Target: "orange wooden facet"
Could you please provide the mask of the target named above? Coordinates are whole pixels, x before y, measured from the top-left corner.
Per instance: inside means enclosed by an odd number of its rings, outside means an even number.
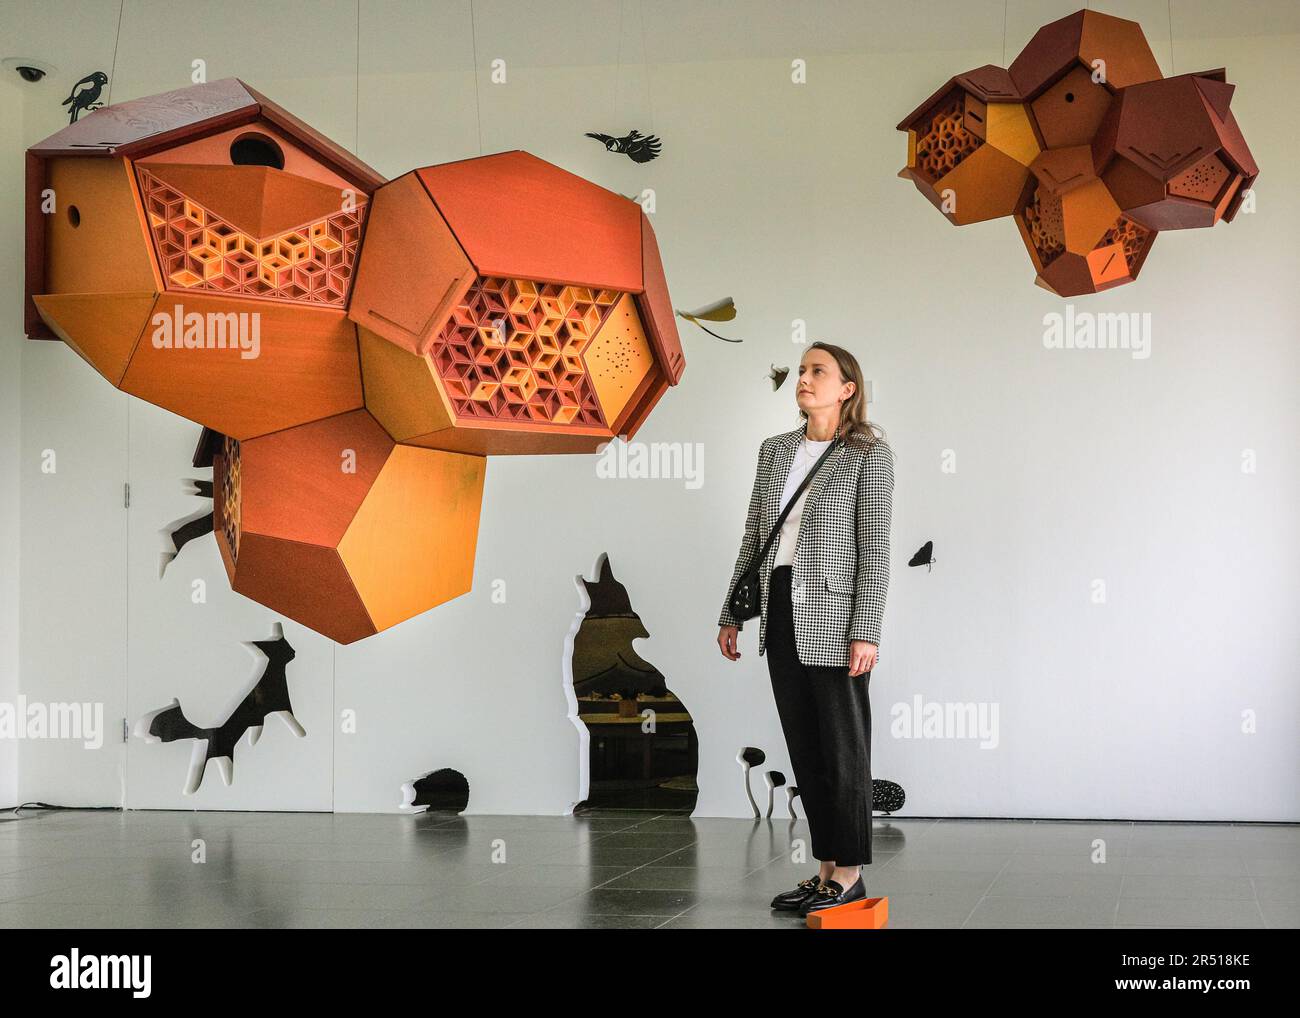
[[[1087,255],[1095,247],[1102,237],[1117,221],[1121,211],[1102,181],[1095,179],[1061,196],[1065,246],[1066,250],[1081,255]]]
[[[428,358],[413,354],[364,327],[358,327],[366,407],[397,442],[407,442],[451,426],[451,413],[441,392],[437,376]]]
[[[255,238],[270,237],[337,214],[349,199],[347,189],[262,166],[214,166],[157,162],[147,165],[150,174]]]
[[[1022,165],[1028,167],[1035,159],[1041,150],[1027,106],[1019,103],[999,103],[988,105],[986,110],[987,120],[985,139],[988,144],[1010,156]]]
[[[44,294],[71,293],[155,292],[163,288],[150,256],[148,236],[128,164],[122,159],[61,157],[51,160],[47,168],[47,186],[53,191],[55,210],[41,218],[45,228]]]
[[[1093,81],[1091,73],[1082,66],[1075,66],[1062,78],[1046,90],[1031,104],[1034,117],[1047,148],[1089,145],[1112,102],[1112,93],[1104,84]]]
[[[522,151],[512,151],[415,170],[480,276],[510,276],[634,292],[642,290],[640,207],[635,202]]]
[[[341,311],[195,294],[165,294],[158,299],[153,316],[127,368],[121,387],[128,392],[236,439],[246,439],[362,407],[362,390],[355,329]],[[160,344],[178,339],[175,325],[178,315],[184,329],[189,315],[195,315],[196,337],[205,343],[204,348],[169,348]],[[248,350],[230,344],[238,336],[248,342]],[[257,357],[245,357],[252,349],[256,334]],[[226,348],[217,345],[224,335]]]
[[[242,532],[331,547],[338,545],[393,448],[393,441],[367,412],[361,409],[241,442],[241,467],[244,496],[241,501]]]
[[[1094,286],[1099,290],[1124,282],[1130,278],[1122,244],[1116,243],[1099,247],[1089,252],[1086,257]]]
[[[377,631],[335,548],[295,542],[248,533],[242,539],[232,587],[235,591],[340,643],[347,644],[371,635]]]
[[[586,350],[585,360],[606,420],[613,422],[619,419],[644,378],[653,370],[654,360],[633,296],[628,293],[621,298]]]
[[[1046,193],[1058,197],[1075,188],[1095,179],[1090,145],[1077,146],[1045,150],[1031,164],[1031,171]]]
[[[394,449],[340,543],[338,552],[377,629],[384,629],[471,590],[486,462],[483,457],[398,445]]]
[[[952,191],[950,220],[958,225],[966,225],[1013,214],[1029,173],[1023,164],[990,145],[984,144],[938,181],[934,188],[942,200],[946,200],[945,191]]]
[[[286,175],[312,181],[336,189],[351,189],[363,198],[378,184],[360,183],[355,176],[341,173],[321,161],[317,152],[312,147],[260,117],[254,121],[194,139],[167,146],[135,161],[137,165],[152,169],[159,164],[204,166],[213,169],[232,169],[231,147],[235,142],[250,138],[269,140],[278,151],[283,160],[283,171]]]
[[[642,251],[644,291],[639,302],[643,324],[669,385],[677,385],[685,369],[685,361],[674,309],[669,294],[661,256],[653,228],[647,215],[642,211],[640,215],[642,236]]]
[[[33,298],[43,319],[54,332],[80,356],[115,385],[119,384],[139,339],[148,324],[157,294],[149,293],[72,294],[37,295]]]
[[[475,270],[417,177],[411,172],[377,190],[371,202],[365,240],[350,305],[351,319],[404,350],[423,355],[476,278]]]

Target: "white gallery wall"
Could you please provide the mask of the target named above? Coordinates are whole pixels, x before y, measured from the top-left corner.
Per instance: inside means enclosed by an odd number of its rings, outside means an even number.
[[[19,687],[19,573],[17,561],[20,538],[19,453],[21,422],[21,346],[10,329],[0,332],[5,337],[0,343],[0,543],[7,565],[0,568],[0,703],[16,703]],[[21,298],[22,232],[22,204],[9,199],[0,210],[0,284],[3,295],[0,304],[9,312]],[[17,82],[0,81],[0,108],[6,112],[0,120],[0,147],[5,185],[18,179],[22,171],[22,119],[23,97]],[[17,804],[17,785],[18,741],[0,739],[0,809]]]
[[[650,634],[636,650],[659,668],[694,717],[700,742],[698,816],[748,816],[735,753],[750,744],[790,774],[755,625],[741,635],[742,661],[724,662],[714,643],[761,439],[795,425],[792,384],[773,394],[767,370],[799,362],[791,322],[858,353],[896,458],[893,574],[873,689],[873,774],[905,786],[908,815],[1297,821],[1300,596],[1299,198],[1287,172],[1300,131],[1300,11],[1287,0],[1226,5],[1188,0],[1094,4],[1142,23],[1165,74],[1227,66],[1236,115],[1261,169],[1256,212],[1212,229],[1161,234],[1136,284],[1067,303],[1041,289],[1010,219],[955,230],[898,173],[907,143],[894,124],[955,72],[1011,60],[1038,27],[1077,8],[1055,0],[932,3],[442,2],[123,3],[95,2],[0,3],[8,48],[58,65],[57,81],[2,85],[4,308],[0,333],[0,700],[102,702],[106,733],[100,748],[58,740],[0,741],[0,799],[157,808],[395,811],[403,781],[448,766],[469,778],[472,813],[565,813],[581,798],[578,731],[567,715],[562,654],[580,602],[574,580],[605,551]],[[344,648],[230,591],[210,536],[160,570],[168,527],[202,507],[184,488],[198,426],[117,392],[63,345],[20,339],[21,149],[60,128],[68,84],[91,70],[111,71],[114,101],[185,86],[198,59],[210,80],[235,74],[391,177],[413,167],[520,147],[625,195],[655,190],[654,222],[675,306],[688,309],[731,295],[740,310],[726,345],[681,322],[688,367],[636,438],[699,448],[703,480],[598,478],[595,456],[493,457],[488,462],[473,592],[388,631]],[[246,642],[270,637],[277,621],[298,654],[287,675],[303,738],[273,719],[257,745],[240,744],[229,789],[211,768],[196,795],[182,795],[192,748],[122,740],[121,727],[177,699],[195,724],[218,724],[261,670]],[[1045,349],[1044,314],[1075,310],[1150,313],[1151,353]],[[906,714],[920,704],[972,705],[993,727],[981,737],[915,738]],[[645,166],[606,153],[582,132],[635,129],[661,135],[664,155]],[[936,543],[933,571],[905,565],[925,540]],[[793,59],[807,61],[807,84],[791,82]],[[499,58],[508,81],[492,85],[486,72]]]

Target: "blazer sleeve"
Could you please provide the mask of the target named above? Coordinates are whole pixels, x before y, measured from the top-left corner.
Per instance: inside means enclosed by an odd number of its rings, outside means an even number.
[[[890,537],[894,480],[893,453],[887,445],[878,442],[869,451],[861,473],[856,512],[858,560],[853,611],[849,633],[849,640],[863,640],[880,646],[881,627],[890,576]]]
[[[730,583],[728,584],[719,620],[719,626],[734,626],[739,630],[743,630],[743,622],[735,618],[730,608],[730,596],[741,574],[751,562],[760,547],[759,531],[762,497],[766,478],[765,461],[769,443],[765,440],[760,446],[754,482],[748,507],[743,538]]]

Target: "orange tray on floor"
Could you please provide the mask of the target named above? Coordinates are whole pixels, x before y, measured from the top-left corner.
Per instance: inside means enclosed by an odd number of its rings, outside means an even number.
[[[888,921],[888,897],[874,897],[816,911],[806,916],[807,927],[814,929],[883,929]]]

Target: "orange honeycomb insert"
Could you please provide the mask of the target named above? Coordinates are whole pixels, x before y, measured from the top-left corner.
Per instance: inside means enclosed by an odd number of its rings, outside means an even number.
[[[265,238],[251,237],[139,166],[138,170],[143,200],[167,289],[199,291],[345,307],[358,250],[365,211],[365,198],[358,197],[356,207]]]
[[[240,442],[227,436],[223,440],[221,459],[223,470],[217,487],[222,503],[220,518],[225,539],[233,562],[238,560],[241,526],[241,475]]]
[[[430,356],[458,418],[602,427],[606,425],[583,355],[622,292],[508,278],[478,277],[433,343]]]
[[[977,150],[983,142],[965,126],[965,111],[962,92],[955,89],[950,97],[935,110],[926,131],[917,130],[916,151],[916,168],[928,177],[932,183],[951,171],[965,158]]]

